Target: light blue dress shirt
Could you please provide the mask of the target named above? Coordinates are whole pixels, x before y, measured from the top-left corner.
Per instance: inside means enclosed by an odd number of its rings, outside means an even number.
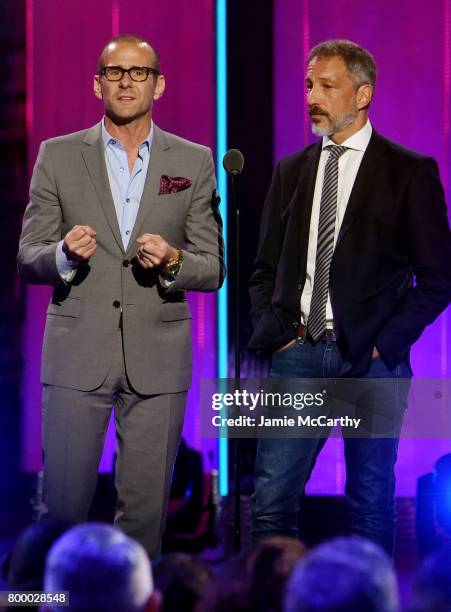
[[[146,139],[140,144],[136,161],[131,171],[129,171],[127,153],[121,142],[110,135],[102,121],[101,128],[105,154],[105,159],[110,186],[124,249],[127,249],[130,238],[137,216],[150,160],[150,156],[153,133],[153,123]],[[68,259],[62,249],[63,239],[58,245],[56,251],[56,263],[58,271],[61,277],[68,282],[72,279],[78,263]]]

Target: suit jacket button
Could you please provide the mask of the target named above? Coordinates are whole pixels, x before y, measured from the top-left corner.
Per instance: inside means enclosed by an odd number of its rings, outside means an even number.
[[[117,300],[116,299],[113,303],[113,307],[115,308],[119,308],[120,306],[120,302]]]
[[[128,267],[129,265],[129,259],[128,261],[127,259],[123,261],[123,265],[124,267]]]

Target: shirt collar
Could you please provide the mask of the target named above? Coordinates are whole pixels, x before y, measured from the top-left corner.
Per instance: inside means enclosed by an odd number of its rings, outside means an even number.
[[[118,143],[121,144],[119,140],[110,135],[105,126],[104,117],[101,122],[102,136],[105,148],[109,145],[114,145]],[[154,133],[154,125],[151,121],[151,126],[148,134],[146,138],[141,142],[140,147],[145,144],[150,152],[153,137]]]
[[[366,123],[362,128],[340,145],[358,151],[365,152],[371,138],[372,132],[372,128],[371,124],[368,119]],[[337,145],[327,136],[323,136],[322,149],[329,145]]]

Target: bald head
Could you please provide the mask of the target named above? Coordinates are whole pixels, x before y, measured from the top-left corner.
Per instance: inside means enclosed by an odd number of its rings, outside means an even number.
[[[104,47],[98,59],[98,74],[100,74],[102,69],[108,62],[108,55],[116,50],[123,43],[128,43],[135,46],[145,52],[148,51],[149,55],[149,65],[159,72],[160,72],[160,59],[158,53],[151,45],[148,41],[138,36],[126,34],[114,37],[109,40]]]

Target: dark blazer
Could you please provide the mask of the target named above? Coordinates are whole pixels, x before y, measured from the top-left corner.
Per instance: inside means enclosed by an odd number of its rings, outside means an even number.
[[[404,148],[382,137],[374,131],[360,166],[351,194],[336,244],[330,270],[330,294],[335,323],[341,332],[339,346],[345,360],[341,376],[361,376],[368,370],[373,347],[377,347],[385,362],[391,370],[404,359],[408,360],[410,347],[451,301],[451,238],[443,189],[435,161]],[[252,350],[274,351],[294,338],[300,318],[300,297],[305,284],[309,227],[316,176],[321,149],[321,140],[298,153],[283,159],[277,164],[263,210],[258,252],[250,282],[250,290],[254,331],[248,346]]]

